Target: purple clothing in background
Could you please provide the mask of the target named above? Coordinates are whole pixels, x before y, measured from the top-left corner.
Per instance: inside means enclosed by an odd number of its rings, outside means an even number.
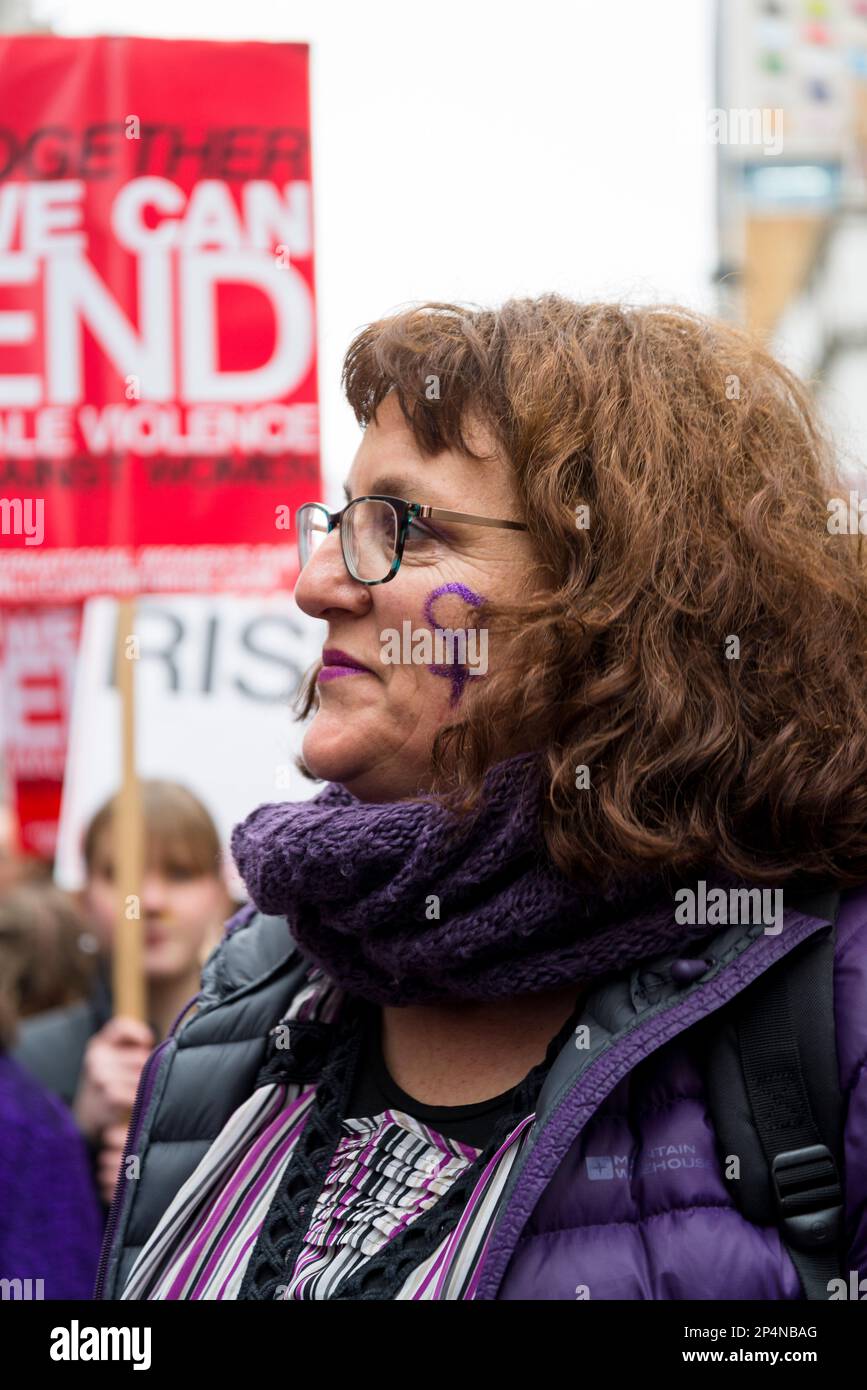
[[[8,1055],[0,1054],[0,1279],[44,1280],[41,1290],[34,1282],[31,1293],[49,1299],[91,1299],[102,1234],[102,1217],[91,1174],[86,1146],[67,1108]]]

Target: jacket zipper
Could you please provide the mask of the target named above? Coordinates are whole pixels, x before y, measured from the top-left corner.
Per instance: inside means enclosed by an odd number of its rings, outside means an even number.
[[[697,993],[708,985],[716,985],[750,954],[748,947],[738,959],[688,995],[678,997],[600,1054],[590,1065],[560,1096],[542,1125],[533,1147],[527,1150],[508,1197],[492,1231],[492,1238],[485,1255],[475,1298],[482,1301],[496,1299],[526,1221],[517,1223],[512,1233],[497,1240],[497,1231],[502,1229],[531,1157],[536,1157],[547,1141],[550,1146],[553,1125],[566,1102],[574,1099],[600,1062],[607,1061],[606,1076],[592,1090],[586,1101],[592,1107],[581,1123],[571,1131],[566,1150],[555,1163],[554,1171],[606,1097],[627,1072],[615,1073],[612,1080],[611,1059],[627,1047],[632,1050],[637,1041],[651,1031],[652,1026],[674,1014],[688,1013]],[[828,923],[814,918],[804,918],[810,925],[804,930],[797,924],[790,927],[791,939],[785,950],[777,953],[759,969],[752,972],[724,997],[719,1006],[727,1003],[808,937]],[[656,1041],[651,1051],[656,1051],[713,1011],[699,1008],[698,1012],[672,1031],[662,1027],[663,1036]],[[532,1199],[528,1208],[528,1219],[551,1176],[543,1171],[535,1174],[530,1183]],[[500,1273],[491,1273],[490,1262],[493,1245]],[[532,1194],[533,1184],[539,1189]],[[641,1059],[651,1054],[644,1052]],[[488,1264],[487,1274],[483,1264]]]
[[[148,1080],[160,1054],[173,1039],[179,1024],[193,1004],[199,1000],[202,994],[201,990],[185,1004],[175,1020],[167,1036],[148,1058],[140,1078],[121,1161],[121,1171],[138,1137],[137,1131],[143,1106],[146,1102]],[[125,1191],[120,1175],[110,1207],[100,1253],[93,1297],[94,1301],[101,1300],[108,1260],[120,1209]],[[198,1016],[226,1002],[224,998],[210,1001]],[[250,918],[255,915],[255,908],[250,904],[246,904],[234,915],[239,918],[245,910],[251,909]],[[279,966],[269,971],[264,978],[268,978],[286,962],[281,962]],[[233,930],[249,923],[237,921]],[[262,982],[254,981],[243,988],[248,989]]]
[[[165,1039],[151,1053],[142,1071],[126,1136],[117,1183],[112,1198],[101,1248],[93,1297],[94,1302],[101,1299],[109,1253],[124,1192],[123,1181],[123,1172],[126,1161],[134,1146],[149,1075],[159,1055],[173,1039],[178,1025],[191,1006],[200,996],[200,991],[186,1003],[176,1017]]]

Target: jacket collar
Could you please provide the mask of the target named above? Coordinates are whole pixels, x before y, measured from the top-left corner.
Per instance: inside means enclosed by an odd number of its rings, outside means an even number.
[[[768,933],[762,924],[729,924],[712,930],[707,937],[690,943],[688,948],[665,952],[633,968],[608,976],[587,996],[582,1014],[582,1023],[554,1060],[537,1099],[536,1126],[540,1126],[598,1056],[646,1020],[703,991],[691,1021],[711,1013],[725,998],[706,986],[743,965],[742,982],[733,991],[726,989],[725,996],[738,992],[815,931],[825,928],[836,920],[840,893],[830,890],[796,897],[785,907],[780,932]]]

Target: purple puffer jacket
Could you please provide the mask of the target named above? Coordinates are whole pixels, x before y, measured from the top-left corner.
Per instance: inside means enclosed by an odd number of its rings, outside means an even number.
[[[572,1037],[556,1057],[541,1090],[528,1144],[508,1177],[475,1293],[478,1299],[799,1300],[805,1297],[795,1268],[775,1226],[759,1227],[741,1214],[724,1180],[694,1029],[827,922],[787,908],[779,934],[765,933],[760,925],[723,927],[697,947],[660,957],[602,981],[585,1002],[583,1047]],[[264,1054],[265,1034],[298,987],[307,965],[289,937],[285,920],[248,909],[238,913],[205,968],[196,1012],[153,1053],[143,1073],[127,1147],[143,1159],[138,1181],[118,1184],[103,1246],[95,1298],[117,1298],[142,1244],[228,1117],[250,1092]],[[845,1249],[848,1269],[867,1275],[867,888],[842,894],[836,934],[834,980],[838,1062],[845,1117]]]
[[[780,935],[757,935],[743,948],[744,927],[726,929],[710,950],[720,963],[705,981],[648,1009],[632,980],[633,1006],[615,994],[594,1004],[602,1032],[611,1031],[628,1014],[625,1031],[608,1039],[595,1061],[571,1066],[580,1078],[549,1074],[537,1109],[538,1139],[514,1183],[490,1245],[477,1297],[506,1299],[803,1300],[798,1274],[775,1226],[756,1227],[739,1212],[725,1183],[701,1072],[689,1029],[818,928],[817,920],[787,912]],[[867,1273],[867,893],[843,894],[837,924],[834,983],[838,1067],[846,1117],[844,1134],[845,1244],[848,1269]],[[655,967],[664,979],[667,961]]]

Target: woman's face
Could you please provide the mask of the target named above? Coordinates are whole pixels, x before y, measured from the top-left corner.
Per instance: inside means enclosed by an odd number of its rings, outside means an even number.
[[[221,939],[223,924],[231,909],[231,900],[221,879],[213,874],[193,874],[170,864],[149,866],[143,877],[141,888],[141,916],[143,935],[143,963],[145,976],[151,983],[179,978],[197,970]],[[110,951],[116,930],[117,912],[117,890],[113,868],[110,838],[107,832],[95,847],[94,859],[86,887],[86,904],[104,950]]]
[[[473,606],[486,599],[501,602],[517,599],[535,585],[534,547],[527,533],[433,519],[410,530],[398,574],[387,583],[369,586],[354,580],[344,567],[337,528],[323,540],[299,576],[294,596],[302,610],[328,624],[322,645],[326,664],[318,678],[318,709],[302,741],[305,762],[315,777],[340,783],[361,800],[386,801],[413,794],[426,785],[434,733],[455,715],[472,682],[486,677],[439,659],[446,647],[425,665],[403,659],[414,649],[424,655],[422,640],[395,647],[387,633],[419,632],[473,627]],[[419,453],[394,394],[387,396],[364,435],[346,480],[349,497],[380,494],[499,519],[523,520],[511,477],[502,461],[472,461],[449,451],[427,460]],[[467,661],[481,672],[497,665],[496,634],[467,634]],[[331,652],[341,652],[366,668],[360,672],[341,669]],[[481,429],[469,439],[474,450],[491,452],[491,439]],[[399,662],[382,660],[398,652]]]

